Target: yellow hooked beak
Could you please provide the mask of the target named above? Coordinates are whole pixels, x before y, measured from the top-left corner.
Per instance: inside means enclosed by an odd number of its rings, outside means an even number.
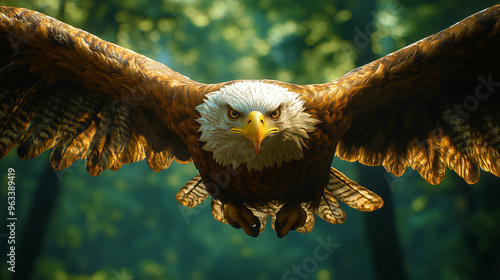
[[[242,128],[236,127],[238,128],[232,128],[230,132],[241,134],[243,135],[253,142],[256,154],[259,153],[262,140],[269,134],[278,132],[279,130],[278,128],[274,127],[271,128],[267,126],[264,116],[261,112],[257,111],[253,111],[248,114],[246,124]]]

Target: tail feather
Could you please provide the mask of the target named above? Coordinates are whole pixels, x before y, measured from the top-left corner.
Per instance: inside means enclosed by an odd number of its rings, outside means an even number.
[[[325,190],[331,193],[336,198],[340,200],[349,206],[360,211],[369,212],[376,210],[383,206],[383,200],[375,193],[361,186],[348,178],[344,174],[333,168],[330,169],[330,180]]]
[[[310,232],[313,228],[315,223],[314,212],[325,221],[334,224],[340,224],[344,222],[346,218],[346,214],[341,208],[338,202],[340,200],[355,209],[366,212],[375,210],[383,206],[383,201],[378,195],[363,187],[348,178],[343,174],[335,169],[331,168],[329,182],[321,196],[318,208],[313,209],[310,202],[302,202],[301,207],[307,212],[307,218],[305,224],[296,231],[303,233]],[[176,198],[184,206],[194,207],[198,205],[208,197],[209,193],[206,188],[199,173],[181,188],[177,193]],[[263,231],[266,225],[268,216],[271,216],[271,224],[274,230],[277,212],[281,209],[282,205],[277,201],[272,201],[266,205],[257,207],[245,205],[260,221],[260,232]],[[217,199],[212,198],[211,212],[215,219],[223,223],[229,224],[224,215],[224,208],[227,206]]]
[[[345,221],[346,217],[345,212],[341,209],[339,204],[336,198],[328,191],[326,189],[321,197],[320,204],[316,210],[316,214],[324,220],[332,224],[341,224]]]
[[[195,207],[207,198],[209,194],[201,178],[200,174],[197,175],[189,181],[177,192],[176,197],[177,201],[181,204],[185,206],[191,207]]]

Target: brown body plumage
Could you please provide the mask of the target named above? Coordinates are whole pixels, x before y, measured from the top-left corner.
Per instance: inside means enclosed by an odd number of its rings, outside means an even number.
[[[470,183],[478,182],[480,168],[500,177],[500,22],[500,6],[495,6],[470,17],[451,27],[385,57],[359,68],[330,83],[304,86],[266,80],[261,83],[275,85],[299,95],[303,103],[303,111],[318,122],[303,141],[302,158],[287,161],[259,170],[220,164],[200,139],[199,106],[205,102],[207,95],[242,81],[234,81],[211,85],[197,83],[159,63],[39,13],[23,9],[0,7],[0,159],[16,146],[19,157],[28,159],[54,147],[50,161],[55,170],[66,168],[78,159],[84,159],[90,175],[98,175],[105,169],[118,170],[122,165],[145,159],[154,172],[168,168],[174,159],[180,162],[193,162],[201,173],[178,192],[178,200],[184,205],[195,206],[209,195],[213,195],[212,211],[216,219],[244,229],[247,234],[255,236],[264,229],[266,215],[270,215],[279,237],[294,229],[307,233],[314,225],[314,213],[332,223],[341,223],[346,218],[336,198],[359,210],[371,211],[383,206],[378,196],[348,179],[330,166],[334,156],[372,166],[381,165],[399,177],[409,165],[430,183],[437,184],[443,179],[446,165]]]

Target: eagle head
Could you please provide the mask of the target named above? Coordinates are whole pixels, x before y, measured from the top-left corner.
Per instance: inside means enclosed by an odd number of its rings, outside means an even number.
[[[205,142],[203,149],[212,152],[217,163],[223,165],[231,164],[234,169],[245,164],[249,171],[253,169],[258,171],[271,167],[275,164],[279,166],[283,161],[288,162],[295,159],[303,159],[303,149],[306,145],[304,139],[308,138],[308,133],[314,130],[316,125],[319,121],[304,111],[304,102],[297,93],[290,91],[286,88],[272,82],[250,81],[238,81],[206,95],[205,101],[196,108],[202,116],[196,120],[201,124],[199,130],[201,134],[200,141]]]

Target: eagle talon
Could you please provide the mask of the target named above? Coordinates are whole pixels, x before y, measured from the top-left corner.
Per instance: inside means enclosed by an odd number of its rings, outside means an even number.
[[[238,223],[234,223],[229,225],[233,226],[235,229],[240,229],[241,227]]]
[[[299,205],[292,208],[283,208],[278,211],[276,215],[275,228],[276,233],[278,238],[281,238],[287,235],[289,232],[303,226],[305,223],[307,218],[307,214],[303,208]]]
[[[246,206],[242,206],[238,207],[232,205],[228,205],[223,209],[224,216],[228,223],[235,228],[242,228],[248,236],[256,237],[259,235],[260,231],[261,224],[259,219],[254,215],[252,211],[247,208]]]
[[[285,236],[281,234],[281,225],[280,223],[276,221],[275,224],[275,230],[277,234],[278,239],[279,238],[283,238]]]

